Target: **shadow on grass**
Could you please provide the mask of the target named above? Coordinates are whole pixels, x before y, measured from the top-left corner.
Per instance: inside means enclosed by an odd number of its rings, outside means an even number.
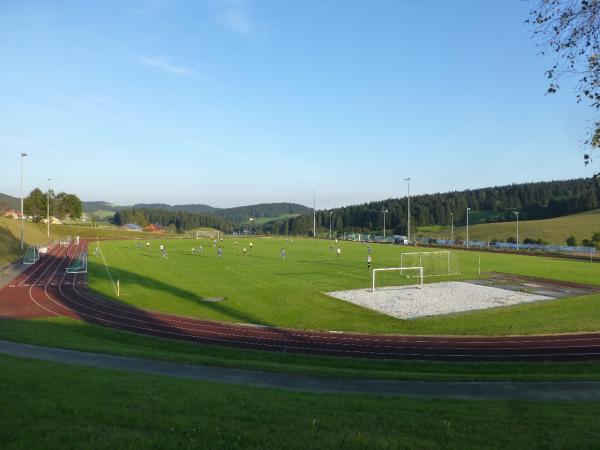
[[[181,300],[195,304],[212,311],[218,312],[232,321],[240,323],[269,326],[273,325],[250,314],[231,307],[224,302],[213,302],[207,301],[201,296],[194,292],[188,290],[155,278],[150,278],[131,271],[112,267],[110,271],[114,279],[127,280],[128,283],[140,286],[144,288],[174,296]],[[99,273],[103,273],[104,269],[103,264],[91,261],[87,264],[90,269]],[[130,303],[111,298],[112,301],[126,306],[133,307]]]

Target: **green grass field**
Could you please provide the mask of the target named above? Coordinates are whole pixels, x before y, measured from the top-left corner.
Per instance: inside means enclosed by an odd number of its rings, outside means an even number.
[[[172,379],[158,376],[88,368],[0,356],[0,399],[0,441],[4,449],[128,448],[278,448],[384,448],[478,449],[533,448],[595,448],[600,435],[597,422],[600,406],[597,402],[567,402],[420,400],[398,397],[332,395],[283,392],[265,389]]]
[[[593,233],[600,232],[600,208],[592,211],[552,219],[525,221],[519,221],[519,237],[521,241],[527,237],[536,239],[540,238],[551,244],[560,245],[566,245],[565,241],[569,236],[574,235],[579,245],[583,239],[590,239]],[[469,229],[469,239],[474,240],[489,241],[495,239],[505,241],[510,237],[516,238],[516,221],[509,222],[471,225]],[[426,227],[418,228],[418,236],[433,237],[450,238],[450,226],[430,229]],[[455,239],[460,240],[466,239],[466,227],[455,227]]]
[[[364,244],[341,242],[342,254],[339,258],[329,252],[330,241],[305,239],[297,239],[286,245],[283,238],[253,238],[254,247],[247,256],[242,256],[242,247],[249,248],[250,239],[240,239],[236,248],[232,237],[224,241],[224,255],[220,259],[208,240],[186,240],[166,241],[169,259],[161,259],[157,243],[149,250],[136,248],[133,241],[110,241],[100,243],[113,278],[121,281],[121,296],[117,298],[101,259],[90,257],[88,279],[91,290],[112,299],[145,309],[216,320],[309,329],[375,332],[379,333],[499,335],[589,331],[600,330],[600,294],[413,320],[400,320],[329,297],[324,292],[342,289],[369,287],[371,276],[365,262],[368,247]],[[600,265],[588,262],[526,256],[469,252],[457,252],[462,274],[454,279],[477,278],[477,258],[481,256],[482,271],[511,273],[600,285]],[[409,249],[398,246],[375,244],[373,248],[374,267],[398,267],[400,251]],[[203,244],[204,256],[192,256],[191,247]],[[226,297],[225,301],[217,303],[202,302],[203,297]],[[284,262],[281,258],[280,252],[284,245],[288,253]]]

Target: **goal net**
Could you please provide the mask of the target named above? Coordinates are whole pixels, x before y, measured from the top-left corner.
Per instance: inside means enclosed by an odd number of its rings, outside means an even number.
[[[66,273],[87,273],[87,254],[83,252],[74,257],[70,264],[66,269]]]
[[[375,292],[378,280],[380,286],[406,286],[414,283],[410,278],[418,277],[419,281],[418,286],[423,287],[423,267],[398,267],[396,268],[380,268],[372,270],[372,292]],[[395,276],[390,276],[395,272],[396,272]],[[401,276],[397,276],[399,272]]]
[[[459,274],[458,256],[453,252],[449,251],[433,251],[431,252],[405,252],[401,253],[400,264],[401,268],[417,267],[422,267],[424,277]]]
[[[39,255],[37,246],[31,246],[26,249],[26,250],[24,255],[22,264],[26,265],[30,265],[35,264],[35,262],[39,260]]]
[[[213,237],[213,233],[207,230],[198,230],[200,231],[196,231],[196,239],[206,238],[207,237],[211,238]]]

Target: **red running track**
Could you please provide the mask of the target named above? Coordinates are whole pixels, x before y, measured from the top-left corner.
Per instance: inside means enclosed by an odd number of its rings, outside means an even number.
[[[87,292],[84,275],[66,274],[66,252],[72,255],[86,247],[87,243],[82,240],[80,244],[66,248],[56,247],[34,265],[18,276],[0,291],[0,319],[20,319],[41,317],[64,316],[99,325],[150,335],[195,342],[241,348],[310,354],[361,357],[453,361],[567,361],[600,359],[600,333],[571,334],[517,337],[448,337],[365,334],[309,331],[235,324],[195,319],[147,311],[123,305],[93,295]]]

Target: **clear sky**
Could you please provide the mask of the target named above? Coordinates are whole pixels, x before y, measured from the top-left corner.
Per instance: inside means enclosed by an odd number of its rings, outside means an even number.
[[[584,169],[581,144],[592,117],[588,107],[576,104],[572,89],[565,85],[558,95],[546,96],[545,68],[552,62],[538,55],[525,21],[530,4],[519,0],[462,1],[236,0],[54,1],[2,0],[0,10],[0,192],[19,196],[19,154],[26,151],[25,190],[45,186],[49,177],[55,189],[78,194],[83,200],[103,200],[123,205],[137,202],[202,203],[223,207],[263,202],[290,201],[310,205],[316,189],[318,209],[406,195],[405,177],[412,177],[411,192],[427,193],[521,182],[590,176],[599,164]]]

